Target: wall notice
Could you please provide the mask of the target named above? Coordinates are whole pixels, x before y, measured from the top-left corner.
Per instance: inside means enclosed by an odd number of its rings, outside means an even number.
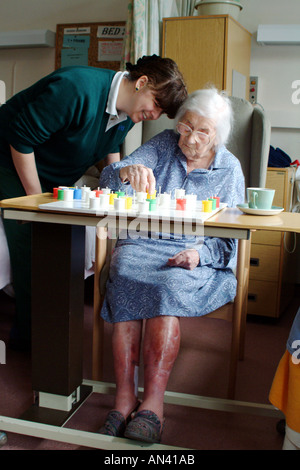
[[[98,46],[98,61],[121,61],[123,45],[123,41],[99,41]]]
[[[126,22],[121,22],[86,23],[76,24],[57,24],[55,69],[71,65],[85,65],[105,68],[118,71],[120,68],[120,64],[122,57]]]
[[[105,26],[100,26],[99,25],[97,34],[98,38],[106,38],[123,39],[125,36],[125,26],[115,26],[103,25]]]

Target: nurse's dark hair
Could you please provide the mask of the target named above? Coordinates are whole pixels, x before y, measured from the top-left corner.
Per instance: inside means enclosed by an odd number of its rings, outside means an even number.
[[[171,58],[163,58],[154,54],[150,56],[144,56],[138,60],[136,64],[126,63],[126,69],[129,73],[129,81],[135,81],[143,75],[148,77],[147,87],[153,92],[157,104],[169,118],[173,119],[175,116],[179,108],[187,97],[187,88],[182,75],[176,63]]]

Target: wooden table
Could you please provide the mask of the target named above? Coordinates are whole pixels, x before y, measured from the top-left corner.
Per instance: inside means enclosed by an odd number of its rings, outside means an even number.
[[[224,228],[232,230],[257,230],[282,231],[300,233],[300,213],[282,212],[278,215],[270,216],[264,216],[246,215],[236,208],[227,208],[205,221],[205,228],[212,231]],[[16,220],[39,221],[45,221],[50,222],[49,213],[39,209],[39,205],[54,201],[51,193],[45,193],[43,194],[9,199],[0,201],[0,207],[6,212],[12,210],[16,216]],[[94,215],[84,215],[86,225],[96,226],[100,218]],[[54,223],[63,223],[65,213],[52,213],[51,217],[53,217]],[[82,225],[81,219],[82,215],[74,215],[67,219],[67,224],[71,221],[75,224]],[[11,212],[9,216],[4,215],[4,218],[13,218]],[[56,220],[55,214],[59,216]],[[18,211],[22,211],[21,215]]]
[[[62,425],[92,391],[105,393],[112,390],[112,385],[94,381],[83,380],[82,374],[83,344],[84,273],[85,251],[85,226],[98,226],[105,216],[86,214],[74,214],[62,212],[46,212],[38,207],[53,200],[50,192],[46,194],[3,200],[1,204],[4,218],[33,223],[32,296],[32,388],[39,393],[39,406],[34,405],[18,420],[0,416],[0,429],[47,438],[78,443],[78,438],[70,429],[62,433]],[[235,238],[240,240],[239,250],[243,250],[244,242],[249,240],[251,231],[258,230],[300,232],[300,214],[282,212],[275,216],[251,216],[242,214],[238,209],[226,208],[204,222],[203,234],[207,236]],[[270,415],[279,414],[271,406],[202,397],[188,396],[187,405],[231,411],[257,412]],[[80,444],[105,449],[116,449],[128,448],[128,443],[124,445],[124,440],[91,433],[82,433],[80,437]],[[99,240],[97,253],[100,269],[105,263],[107,238]],[[174,393],[166,392],[166,403],[182,403],[181,397]],[[196,223],[185,224],[185,233],[194,233]],[[98,303],[102,300],[98,298],[95,301],[95,310],[99,319]],[[151,449],[171,448],[169,446],[155,445]],[[130,220],[117,219],[122,227]],[[141,443],[131,444],[131,448],[141,448]],[[171,223],[171,231],[175,228]]]

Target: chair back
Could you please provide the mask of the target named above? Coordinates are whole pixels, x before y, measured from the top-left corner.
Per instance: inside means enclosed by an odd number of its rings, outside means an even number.
[[[253,105],[247,100],[235,97],[230,97],[234,117],[233,126],[230,138],[226,146],[239,160],[241,164],[245,178],[246,187],[265,187],[270,145],[271,129],[270,122],[262,109],[257,105]],[[166,115],[162,115],[157,121],[146,121],[136,124],[131,130],[126,137],[123,150],[125,155],[128,155],[141,145],[157,134],[166,129],[174,129],[174,120],[169,119]]]
[[[233,110],[234,120],[231,135],[229,141],[226,146],[230,152],[238,158],[241,164],[245,178],[246,186],[257,187],[265,187],[269,152],[270,146],[271,128],[270,122],[262,109],[257,105],[253,105],[244,99],[234,97],[230,97]]]

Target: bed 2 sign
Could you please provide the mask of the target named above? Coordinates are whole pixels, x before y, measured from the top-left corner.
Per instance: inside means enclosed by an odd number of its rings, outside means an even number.
[[[106,25],[102,25],[98,27],[97,36],[98,38],[123,39],[125,36],[125,26],[121,26],[115,25],[117,26]]]

